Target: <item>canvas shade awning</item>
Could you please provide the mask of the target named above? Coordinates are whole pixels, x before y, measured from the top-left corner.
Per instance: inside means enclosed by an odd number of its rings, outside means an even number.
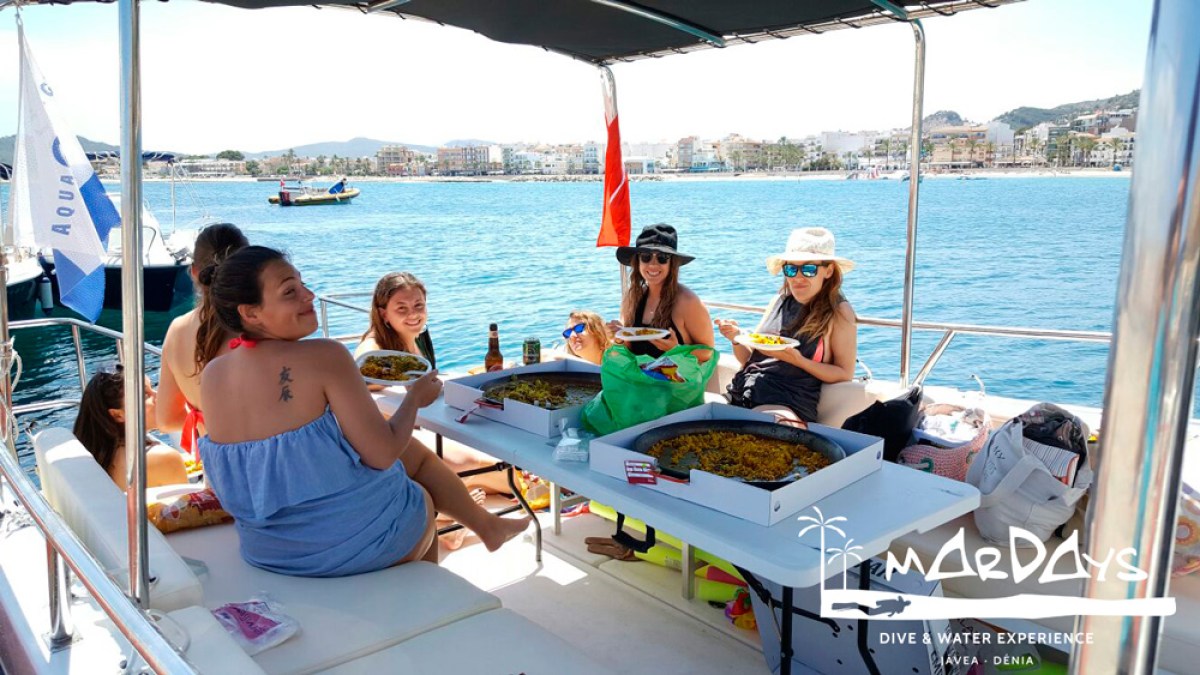
[[[711,48],[900,21],[883,6],[894,7],[911,19],[949,15],[968,10],[998,7],[1023,0],[837,0],[642,0],[636,3],[625,0],[388,0],[316,2],[297,0],[207,0],[250,10],[292,6],[335,7],[434,22],[476,32],[494,41],[534,46],[598,65]],[[71,0],[46,0],[45,4],[69,4]]]

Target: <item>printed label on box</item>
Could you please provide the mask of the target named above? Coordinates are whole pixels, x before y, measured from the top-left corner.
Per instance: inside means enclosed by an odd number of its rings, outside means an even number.
[[[632,484],[648,484],[652,485],[657,483],[657,477],[654,463],[642,460],[626,460],[624,463],[627,481]]]

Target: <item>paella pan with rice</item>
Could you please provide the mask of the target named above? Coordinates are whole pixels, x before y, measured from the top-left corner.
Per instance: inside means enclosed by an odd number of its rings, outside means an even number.
[[[807,430],[766,422],[742,420],[697,420],[667,425],[650,430],[635,439],[632,449],[656,458],[661,474],[687,481],[693,468],[769,489],[780,487],[817,471],[845,458],[845,451],[838,443]]]

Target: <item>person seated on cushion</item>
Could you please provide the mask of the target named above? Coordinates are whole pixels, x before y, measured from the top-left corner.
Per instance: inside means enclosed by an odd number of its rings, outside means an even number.
[[[428,316],[426,286],[414,275],[407,272],[393,272],[385,275],[377,282],[373,294],[370,324],[355,352],[356,357],[373,350],[393,350],[422,355],[436,369],[436,357],[433,343],[427,326]],[[497,464],[498,460],[461,444],[444,442],[442,459],[456,474]],[[464,481],[470,488],[480,488],[491,493],[509,493],[511,489],[503,472],[495,471],[467,477]],[[383,389],[375,384],[369,387]]]
[[[594,312],[583,310],[576,310],[570,314],[566,329],[562,333],[566,341],[566,351],[572,356],[597,365],[601,363],[604,353],[613,342],[602,318]]]
[[[644,228],[633,246],[618,247],[615,255],[621,264],[631,268],[630,281],[622,301],[621,320],[609,322],[608,329],[614,332],[625,326],[658,328],[670,331],[666,337],[650,341],[631,341],[623,343],[633,354],[657,357],[680,344],[714,346],[713,328],[708,311],[696,294],[679,282],[679,268],[695,259],[677,252],[677,232],[671,225],[658,224]],[[698,362],[705,362],[714,355],[707,349],[695,353]]]
[[[780,421],[815,422],[822,384],[848,381],[853,378],[856,364],[857,330],[855,313],[841,292],[843,275],[855,268],[852,261],[835,255],[835,236],[825,228],[803,228],[791,232],[785,253],[767,258],[767,269],[773,274],[784,273],[783,285],[754,332],[793,338],[800,342],[794,347],[777,351],[754,349],[738,342],[733,343],[734,354],[742,366],[727,389],[727,397],[733,405],[774,413]],[[723,336],[732,342],[742,332],[735,320],[717,319],[715,323]]]
[[[475,502],[464,485],[431,451],[412,437],[417,410],[435,401],[442,388],[435,369],[414,381],[392,418],[382,420],[350,353],[337,340],[305,339],[319,327],[310,291],[281,251],[253,245],[239,251],[208,272],[213,310],[226,329],[236,335],[229,352],[208,363],[202,378],[207,433],[198,443],[207,479],[226,511],[234,516],[243,558],[251,565],[286,575],[326,577],[365,573],[412,560],[437,561],[438,549],[433,545],[435,512],[444,512],[474,531],[489,550],[495,550],[529,526],[529,518],[505,519],[490,513]]]
[[[163,341],[156,412],[157,419],[148,421],[164,432],[181,431],[181,449],[194,455],[195,439],[204,433],[200,384],[200,374],[207,363],[225,350],[232,335],[227,335],[214,316],[207,297],[207,288],[199,277],[203,270],[216,264],[249,243],[239,228],[229,222],[206,226],[196,238],[190,271],[197,294],[196,308],[172,320]]]
[[[83,393],[72,433],[91,454],[122,491],[127,487],[127,463],[125,443],[124,376],[119,365],[115,371],[98,373],[92,377]],[[146,461],[146,486],[151,487],[188,483],[187,474],[182,454],[147,437],[145,441]],[[145,418],[148,428],[154,424],[156,395],[148,377],[144,383]]]

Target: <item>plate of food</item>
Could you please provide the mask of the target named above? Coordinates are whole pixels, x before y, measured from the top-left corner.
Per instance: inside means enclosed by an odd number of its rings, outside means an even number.
[[[408,386],[431,370],[431,364],[422,356],[405,352],[389,350],[375,350],[364,353],[355,359],[363,378],[367,383],[385,386]]]
[[[670,334],[669,330],[649,327],[624,327],[615,332],[615,337],[626,342],[641,341],[647,341],[667,338]]]
[[[740,333],[734,339],[735,342],[749,348],[764,351],[781,351],[795,346],[799,344],[798,340],[781,336],[761,333]]]

